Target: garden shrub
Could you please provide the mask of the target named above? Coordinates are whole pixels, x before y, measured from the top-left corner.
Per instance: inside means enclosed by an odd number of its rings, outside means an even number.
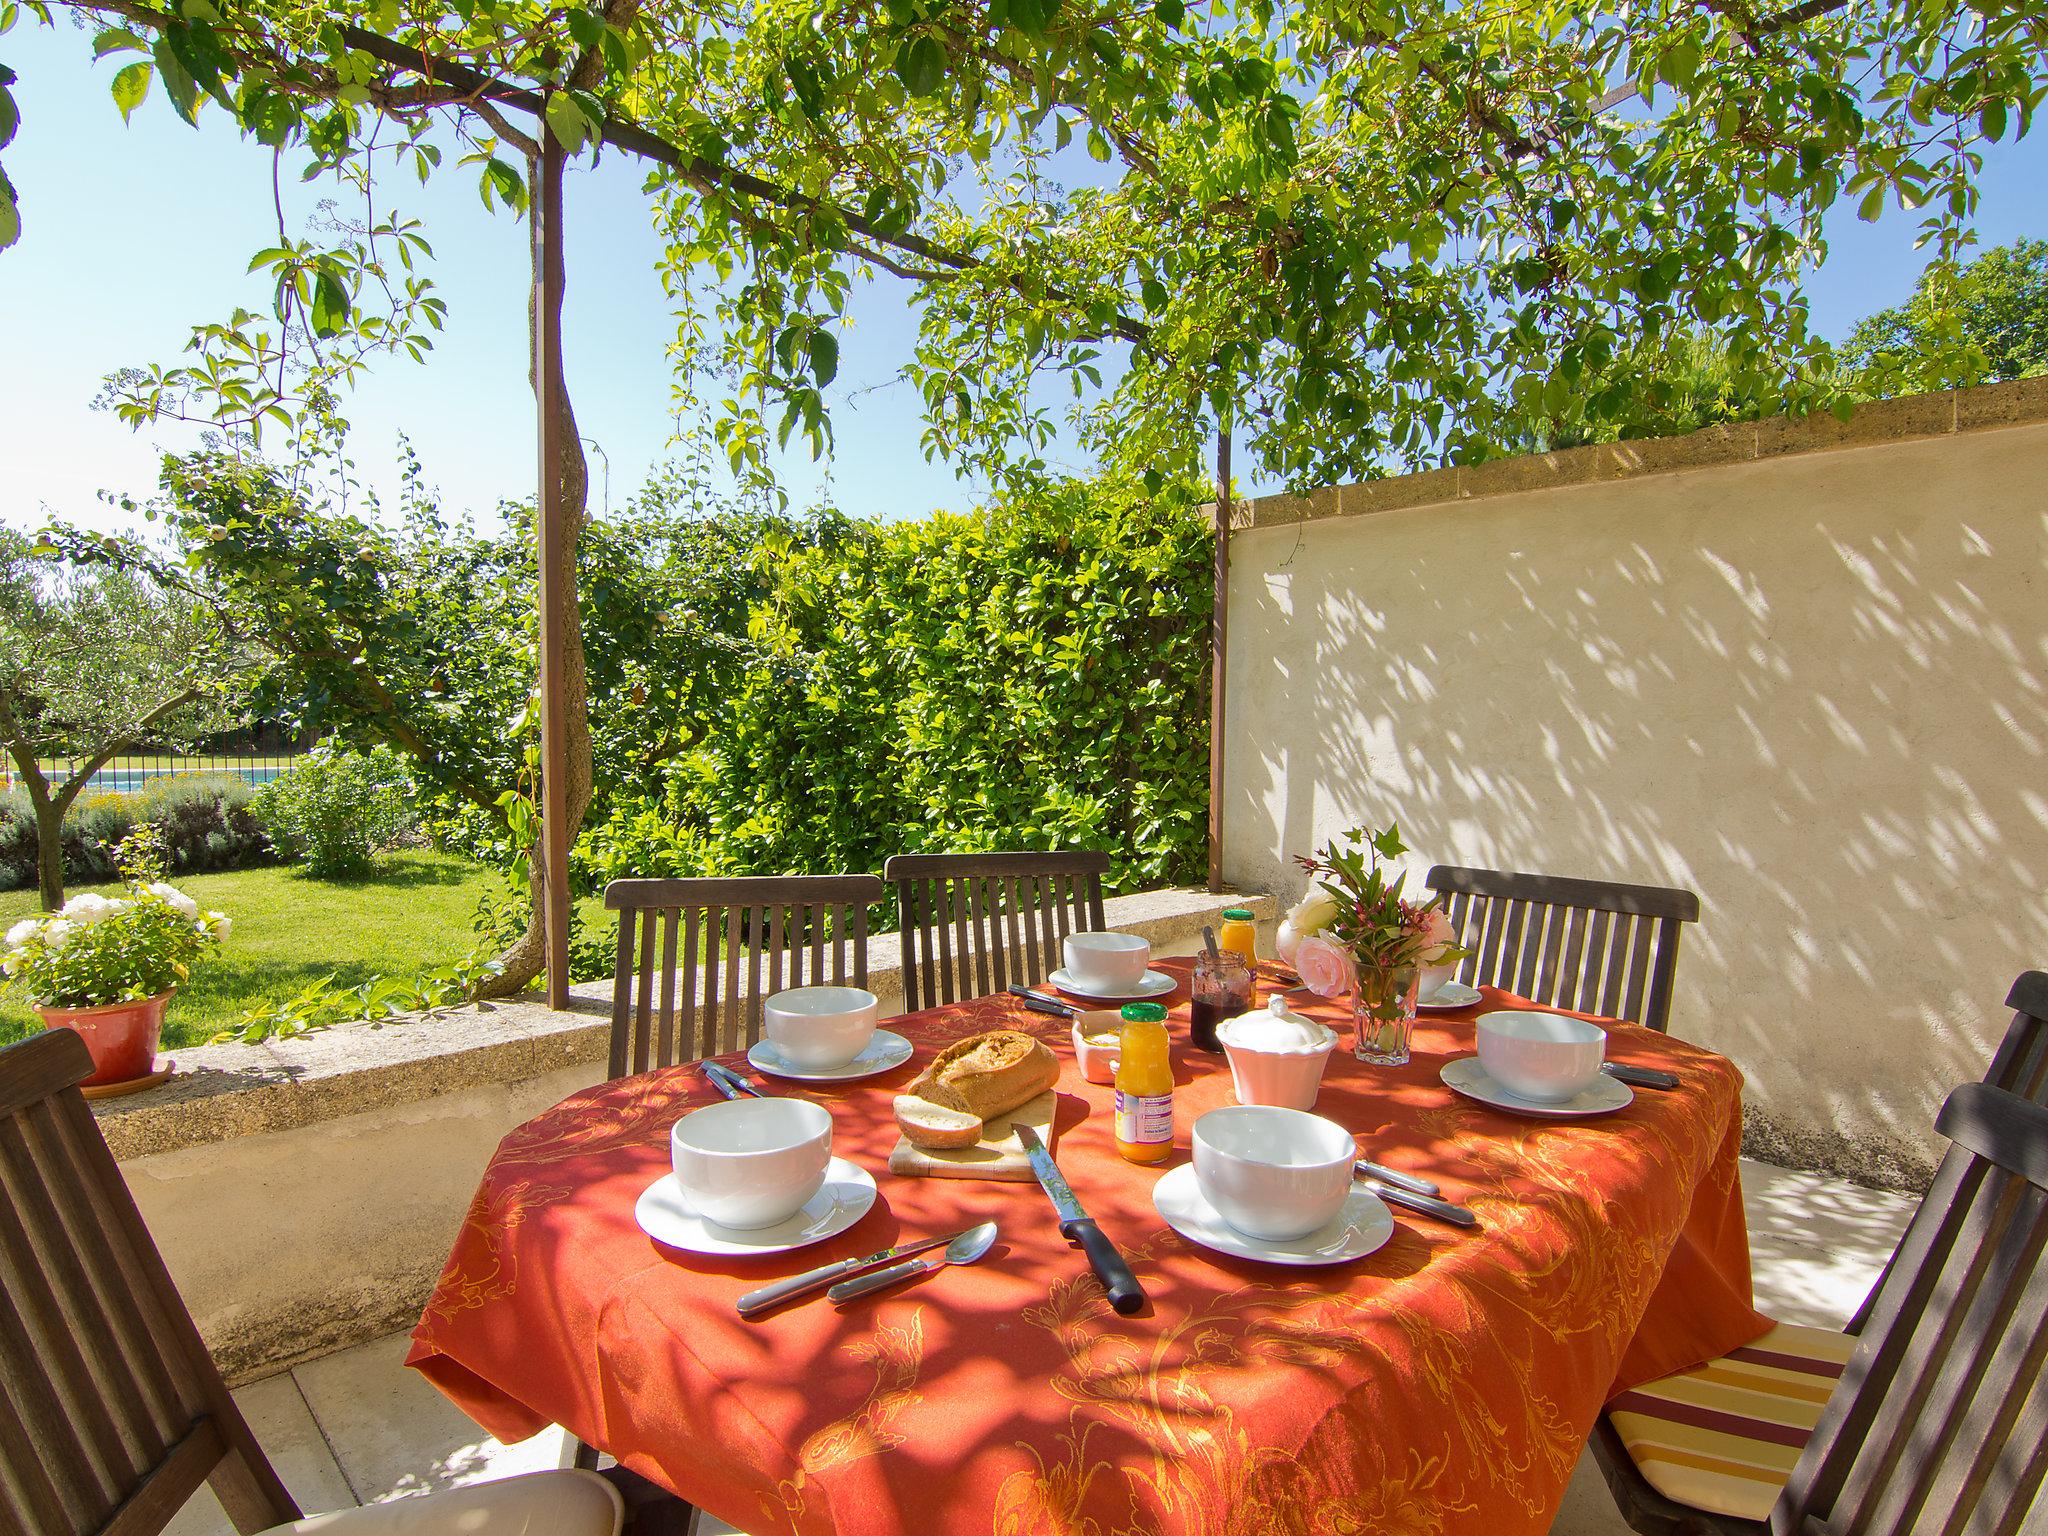
[[[155,777],[139,792],[88,792],[73,803],[62,827],[66,881],[81,884],[108,882],[118,877],[116,848],[138,825],[153,824],[162,832],[169,871],[179,874],[235,869],[270,862],[274,857],[269,840],[249,811],[255,788],[236,775],[196,774]],[[37,831],[26,792],[14,789],[0,796],[0,889],[33,888],[36,884]]]
[[[300,758],[292,768],[258,788],[250,808],[283,859],[305,862],[308,873],[318,877],[360,873],[370,869],[375,855],[415,831],[417,823],[406,760],[390,748],[381,745],[366,753],[324,744]]]
[[[716,712],[699,719],[694,744],[660,768],[656,781],[596,808],[575,850],[581,885],[590,890],[617,876],[875,870],[895,851],[1083,847],[1110,853],[1112,890],[1199,880],[1206,851],[1211,534],[1192,493],[1154,497],[1093,482],[1071,482],[988,512],[879,525],[828,515],[764,530],[754,564],[774,580],[749,617],[750,658]]]

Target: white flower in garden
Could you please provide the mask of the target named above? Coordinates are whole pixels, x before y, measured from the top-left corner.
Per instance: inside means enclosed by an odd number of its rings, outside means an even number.
[[[209,911],[200,926],[203,932],[210,925],[213,936],[219,941],[225,942],[231,930],[231,922],[225,913],[218,911]]]
[[[76,925],[88,925],[112,916],[128,903],[88,892],[72,897],[60,910],[60,916]]]
[[[25,943],[42,926],[39,919],[28,918],[20,921],[8,929],[5,935],[5,942],[12,947],[17,947]]]
[[[199,909],[196,901],[166,882],[158,881],[147,886],[148,892],[158,897],[189,921],[198,921]]]
[[[68,940],[73,928],[73,923],[60,916],[49,921],[44,929],[44,940],[47,947],[53,950],[62,949]]]

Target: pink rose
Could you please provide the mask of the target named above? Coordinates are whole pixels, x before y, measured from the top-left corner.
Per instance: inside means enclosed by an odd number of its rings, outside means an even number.
[[[1294,964],[1305,985],[1321,997],[1336,997],[1353,990],[1357,981],[1356,963],[1350,953],[1339,945],[1319,935],[1310,935],[1301,940],[1296,950]]]
[[[1425,963],[1436,963],[1434,957],[1446,946],[1455,946],[1457,939],[1456,931],[1445,913],[1440,909],[1431,909],[1425,915],[1423,934],[1425,946],[1422,952]]]

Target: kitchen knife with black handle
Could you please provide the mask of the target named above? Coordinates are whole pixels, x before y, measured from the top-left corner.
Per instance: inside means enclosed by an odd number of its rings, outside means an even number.
[[[1092,1270],[1105,1289],[1113,1309],[1120,1315],[1130,1315],[1144,1306],[1148,1298],[1117,1246],[1084,1211],[1035,1130],[1026,1124],[1015,1124],[1014,1130],[1041,1185],[1059,1215],[1061,1234],[1079,1245],[1088,1258]]]

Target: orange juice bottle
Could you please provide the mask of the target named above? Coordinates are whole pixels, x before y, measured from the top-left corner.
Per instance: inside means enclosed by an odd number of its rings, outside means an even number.
[[[1170,1063],[1165,1006],[1152,1003],[1134,1003],[1123,1006],[1119,1063],[1115,1079],[1115,1133],[1119,1152],[1130,1161],[1145,1164],[1162,1162],[1171,1155],[1173,1143],[1173,1077]]]
[[[1246,908],[1231,908],[1222,911],[1223,922],[1217,942],[1220,949],[1234,951],[1240,954],[1248,966],[1255,966],[1257,960],[1256,943],[1256,929],[1253,913]]]

